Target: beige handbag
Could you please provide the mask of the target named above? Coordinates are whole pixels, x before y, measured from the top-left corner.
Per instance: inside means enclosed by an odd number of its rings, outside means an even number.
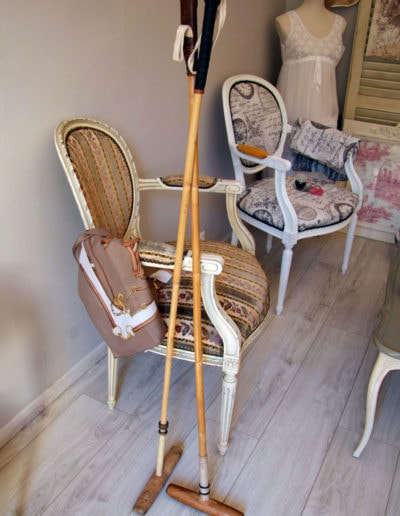
[[[107,230],[97,228],[88,230],[77,238],[72,249],[79,266],[78,279],[78,292],[95,326],[116,357],[128,356],[160,344],[166,334],[166,326],[161,317],[141,264],[138,249],[139,239],[125,241],[113,237]]]

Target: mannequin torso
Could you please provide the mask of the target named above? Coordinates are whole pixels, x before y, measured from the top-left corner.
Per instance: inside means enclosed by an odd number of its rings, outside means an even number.
[[[280,38],[283,64],[278,80],[277,86],[283,97],[287,111],[289,123],[293,123],[299,118],[309,119],[331,127],[337,127],[338,109],[335,69],[342,56],[344,49],[342,41],[342,35],[346,25],[345,19],[325,8],[324,0],[305,0],[300,7],[276,17],[276,28]]]
[[[302,21],[304,25],[311,35],[317,38],[324,38],[329,34],[336,15],[332,12],[325,8],[325,4],[324,0],[304,0],[303,4],[295,10]],[[288,13],[284,13],[277,17],[275,21],[276,29],[280,39],[281,43],[285,42],[289,34],[291,25],[290,19]],[[344,18],[342,18],[342,34],[346,27],[346,22]]]

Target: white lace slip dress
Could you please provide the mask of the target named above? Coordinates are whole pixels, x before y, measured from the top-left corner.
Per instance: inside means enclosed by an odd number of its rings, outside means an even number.
[[[341,58],[345,49],[342,40],[343,18],[336,14],[331,30],[325,38],[318,38],[311,35],[304,25],[298,14],[294,11],[288,11],[291,24],[290,31],[285,43],[281,44],[282,60],[283,64],[279,76],[277,86],[284,100],[287,111],[289,123],[293,123],[299,118],[312,120],[336,129],[339,114],[336,84],[336,73],[335,69]]]

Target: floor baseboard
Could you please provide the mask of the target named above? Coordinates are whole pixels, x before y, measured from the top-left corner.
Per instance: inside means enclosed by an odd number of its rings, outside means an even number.
[[[12,438],[23,428],[38,415],[84,374],[89,370],[100,360],[106,355],[107,351],[104,341],[67,372],[51,386],[15,416],[5,425],[0,430],[0,448]]]

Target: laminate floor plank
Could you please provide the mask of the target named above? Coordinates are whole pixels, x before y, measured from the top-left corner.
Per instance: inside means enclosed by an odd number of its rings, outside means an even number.
[[[385,516],[398,516],[399,512],[400,502],[400,454],[397,457],[397,467],[393,482],[391,486],[391,490],[388,504]]]
[[[231,444],[226,456],[221,457],[215,447],[208,445],[208,469],[211,488],[211,498],[225,503],[229,494],[231,506],[246,512],[247,493],[236,492],[234,486],[237,474],[244,466],[254,450],[257,440],[234,430],[231,437]],[[187,439],[183,455],[169,481],[197,492],[198,488],[199,478],[197,427]],[[194,514],[199,514],[198,512],[188,508],[174,500],[168,500],[167,506],[165,497],[161,497],[149,512],[149,516],[157,516],[164,514],[175,516]],[[218,426],[215,421],[207,419],[207,436],[218,432]]]
[[[44,514],[49,515],[63,514],[67,515],[86,514],[114,514],[118,515],[129,514],[135,500],[138,495],[155,468],[158,439],[156,424],[159,418],[159,405],[154,403],[154,399],[150,399],[148,404],[142,400],[142,406],[137,408],[135,413],[114,434],[101,451],[97,454],[86,464],[57,498],[48,508]],[[180,420],[171,425],[167,440],[167,449],[173,444],[182,444],[187,436],[187,426],[184,420]]]
[[[264,249],[265,237],[255,230],[258,256],[271,281],[271,307],[265,328],[245,354],[240,371],[228,451],[224,457],[219,456],[216,448],[219,431],[222,374],[220,368],[204,367],[208,455],[212,497],[244,511],[247,516],[398,516],[400,504],[400,372],[390,373],[382,385],[373,433],[361,457],[357,460],[351,456],[364,427],[366,389],[376,354],[372,333],[383,296],[393,245],[356,237],[347,274],[340,271],[345,235],[340,233],[301,241],[295,246],[293,263],[283,315],[275,316],[275,309],[282,246],[276,241],[270,255]],[[107,365],[105,357],[23,429],[0,450],[0,514],[7,516],[68,516],[122,516],[130,514],[133,503],[155,468],[165,358],[146,352],[120,362],[118,403],[112,412],[107,407]],[[196,491],[198,480],[198,447],[193,364],[174,359],[169,406],[170,427],[165,449],[175,444],[183,445],[183,455],[169,479]],[[163,489],[149,512],[149,516],[198,516],[199,512],[170,498]]]
[[[369,376],[377,356],[376,349],[370,339],[365,356],[355,380],[353,388],[341,418],[340,425],[344,428],[353,431],[360,436],[364,427],[365,417],[365,407]]]
[[[6,446],[3,446],[0,450],[0,470],[8,463],[36,438],[48,425],[54,421],[86,390],[87,386],[92,384],[99,377],[106,375],[106,359],[104,358],[96,364],[86,373],[65,391],[52,403],[46,407],[8,442]]]
[[[345,328],[349,331],[368,336],[372,335],[376,320],[376,314],[382,304],[392,250],[390,246],[381,242],[362,242],[367,248],[360,254],[357,263],[346,274],[346,281],[340,297],[340,300],[330,312],[326,324],[340,328]]]
[[[29,515],[35,515],[42,514],[46,508],[57,495],[63,491],[87,462],[102,450],[103,446],[113,434],[126,420],[126,416],[118,411],[111,412],[108,408],[96,401],[86,396],[81,396],[67,408],[63,414],[44,429],[42,433],[10,463],[0,471],[0,483],[1,487],[0,502],[0,513],[6,515],[20,514]]]
[[[293,247],[293,256],[289,278],[287,288],[287,296],[297,289],[297,285],[304,275],[312,265],[327,242],[327,238],[323,236],[317,238],[301,240]],[[283,247],[280,241],[274,238],[271,253],[262,252],[263,247],[257,246],[257,256],[271,283],[271,309],[275,310],[276,303],[279,284],[280,269],[282,256]],[[312,248],[309,244],[311,239],[313,242]]]
[[[306,355],[318,333],[318,328],[312,323],[306,320],[299,314],[280,315],[274,317],[265,331],[249,349],[242,361],[232,423],[232,427],[251,436],[259,438],[262,434],[290,386]],[[217,398],[208,412],[209,417],[217,418],[220,405],[220,398]]]
[[[390,446],[371,439],[362,460],[353,458],[352,455],[354,436],[352,432],[340,428],[336,434],[308,500],[302,516],[335,516],[339,515],[348,516],[368,514],[379,516],[384,516],[398,457],[398,451]],[[371,475],[372,470],[375,474]]]
[[[378,397],[375,419],[371,437],[377,440],[400,448],[400,371],[392,371],[385,378],[381,385]],[[365,415],[366,399],[368,384],[371,372],[377,356],[377,349],[371,341],[364,361],[357,376],[354,387],[342,416],[340,424],[343,427],[355,431],[358,437],[360,437],[364,428],[365,422]]]
[[[164,378],[165,357],[154,353],[146,352],[127,358],[120,358],[118,366],[117,400],[115,408],[128,414],[133,414],[137,406],[141,404],[143,399],[151,397],[156,393],[161,403],[162,390]],[[179,379],[178,383],[184,386],[183,390],[190,395],[194,395],[194,368],[193,363],[173,358],[172,369],[172,377],[171,382],[175,382]],[[211,402],[218,394],[222,386],[222,375],[221,368],[212,366],[205,366],[204,370],[208,380],[205,383],[206,401]],[[106,404],[107,400],[107,373],[105,369],[104,374],[98,376],[85,391],[86,394]]]
[[[336,329],[324,328],[315,342],[289,390],[270,423],[261,437],[253,455],[241,473],[234,487],[236,491],[242,491],[251,493],[248,506],[249,514],[279,516],[300,515],[333,437],[365,351],[365,342],[361,337],[349,336],[346,332]]]

